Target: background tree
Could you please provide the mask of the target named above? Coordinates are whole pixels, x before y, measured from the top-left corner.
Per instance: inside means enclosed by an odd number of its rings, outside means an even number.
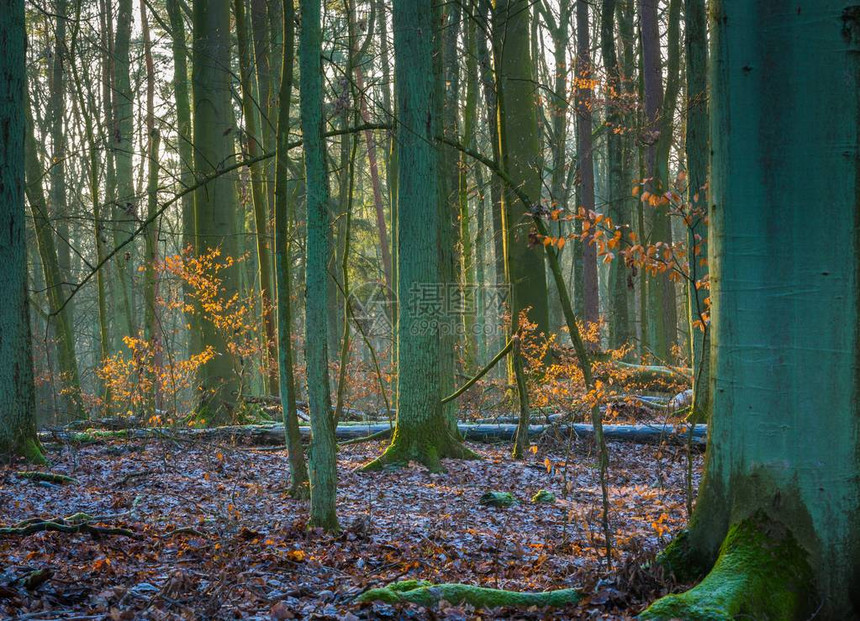
[[[230,49],[228,34],[230,30],[230,0],[195,0],[193,4],[193,124],[195,173],[201,178],[217,173],[231,163],[234,156],[233,134],[235,127],[231,98]],[[236,258],[238,254],[236,223],[238,204],[233,173],[218,176],[195,191],[195,218],[197,229],[198,254],[203,254],[218,248],[224,257]],[[212,422],[225,422],[236,408],[238,384],[224,335],[211,321],[202,322],[202,347],[213,346],[219,354],[202,368],[202,379],[204,404]],[[239,292],[238,268],[224,269],[223,296],[228,299]]]

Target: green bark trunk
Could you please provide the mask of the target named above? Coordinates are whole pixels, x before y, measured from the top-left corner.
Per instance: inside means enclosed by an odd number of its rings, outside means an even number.
[[[579,205],[589,211],[595,211],[595,180],[592,141],[592,119],[591,106],[592,90],[588,85],[592,77],[589,30],[588,5],[584,0],[578,0],[576,10],[577,36],[577,52],[576,73],[579,86],[576,91],[577,107],[577,146],[580,183],[579,192],[580,197]],[[584,319],[586,324],[599,322],[599,292],[596,259],[596,247],[589,242],[582,245]]]
[[[308,392],[312,433],[309,459],[310,491],[311,496],[310,525],[331,531],[339,528],[335,509],[337,486],[335,425],[331,410],[331,396],[328,369],[328,356],[326,314],[328,307],[328,267],[331,254],[328,235],[330,226],[329,212],[330,200],[325,152],[321,55],[322,51],[321,0],[301,0],[301,27],[299,43],[300,77],[300,111],[304,148],[306,180],[307,229],[306,260],[306,352]]]
[[[435,144],[439,122],[436,83],[433,65],[434,31],[432,3],[428,0],[405,0],[394,5],[395,84],[399,124],[398,141],[398,289],[400,297],[397,328],[398,373],[398,400],[396,425],[392,443],[381,456],[365,467],[378,468],[388,463],[405,464],[412,460],[418,461],[435,470],[441,469],[440,459],[444,457],[466,457],[472,455],[454,434],[443,415],[440,390],[440,317],[433,307],[433,296],[438,294],[441,284],[439,253],[440,227],[448,224],[442,221],[439,205],[439,154]]]
[[[292,0],[285,0],[283,7],[284,55],[279,97],[281,102],[278,112],[274,226],[278,333],[278,350],[279,386],[290,466],[290,490],[293,497],[306,495],[308,476],[301,440],[297,412],[292,341],[293,324],[291,310],[291,262],[288,207],[290,198],[289,177],[290,100],[293,82],[294,48],[294,8]]]
[[[35,403],[27,294],[27,256],[26,251],[24,194],[25,178],[24,155],[25,117],[25,77],[26,73],[24,7],[24,0],[3,0],[0,7],[3,17],[0,21],[0,141],[4,145],[0,150],[0,266],[0,289],[5,294],[0,310],[0,461],[19,455],[35,461],[44,461],[36,434]]]
[[[187,58],[188,54],[185,24],[178,0],[165,0],[171,29],[174,72],[173,83],[176,112],[177,149],[179,157],[179,183],[184,188],[190,187],[194,182],[192,133],[190,92],[188,78]],[[181,198],[182,249],[190,249],[193,253],[196,246],[196,226],[194,210],[194,193],[188,193]],[[200,351],[200,335],[201,327],[195,314],[187,313],[185,317],[187,324],[191,326],[188,336],[188,350],[193,353]],[[186,303],[191,304],[189,285],[184,283]]]
[[[712,414],[705,476],[688,534],[675,542],[663,559],[675,568],[708,569],[722,546],[724,558],[736,531],[755,516],[756,536],[768,539],[792,537],[803,550],[800,561],[785,554],[778,560],[784,565],[809,566],[812,576],[793,590],[813,597],[787,610],[775,603],[755,608],[768,592],[786,588],[778,572],[765,572],[758,588],[724,598],[711,618],[733,618],[738,610],[756,618],[805,619],[813,615],[828,619],[857,618],[860,613],[854,587],[860,580],[858,446],[860,265],[860,172],[857,165],[860,140],[860,10],[844,0],[826,0],[797,12],[795,3],[724,0],[712,6],[711,131],[710,253],[712,313]],[[713,596],[705,588],[665,599],[652,608],[652,617],[695,618],[687,612]],[[733,571],[761,572],[762,555],[781,553],[771,542]],[[724,570],[722,560],[712,568],[712,576]],[[815,213],[810,213],[810,197],[814,197]]]
[[[530,198],[537,201],[541,195],[542,161],[538,129],[536,101],[537,94],[532,74],[532,63],[529,40],[529,3],[525,0],[496,0],[494,4],[493,29],[493,45],[497,75],[499,142],[502,167]],[[508,189],[502,194],[504,203],[503,222],[513,301],[511,308],[513,325],[517,323],[521,311],[529,308],[528,315],[538,332],[548,333],[549,327],[545,263],[540,248],[529,242],[533,231],[530,209],[539,209],[540,205],[535,204],[526,209]]]
[[[201,177],[213,174],[234,156],[233,134],[234,126],[230,87],[230,56],[227,35],[230,31],[230,17],[229,0],[195,0],[193,4],[193,94],[195,173]],[[195,192],[195,218],[197,225],[197,251],[202,254],[219,247],[223,257],[237,257],[236,243],[236,216],[238,205],[233,173],[218,177]],[[201,397],[205,416],[211,422],[222,422],[229,419],[236,407],[238,382],[224,334],[204,316],[202,320],[202,347],[213,346],[217,356],[203,367],[201,377],[203,389]],[[239,292],[239,267],[233,266],[222,271],[224,296],[228,299]]]

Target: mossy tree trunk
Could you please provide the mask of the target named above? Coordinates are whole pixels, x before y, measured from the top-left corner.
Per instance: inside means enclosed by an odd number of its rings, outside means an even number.
[[[290,102],[293,82],[294,48],[294,9],[293,0],[286,0],[283,5],[283,54],[282,71],[279,97],[281,104],[278,110],[274,225],[278,339],[279,386],[291,474],[290,489],[293,496],[303,495],[308,476],[301,440],[297,412],[292,339],[293,326],[291,308],[291,263],[288,206],[290,197],[289,174]]]
[[[4,293],[4,300],[0,308],[0,460],[20,455],[35,461],[44,460],[36,437],[35,402],[27,294],[27,260],[25,230],[24,188],[25,184],[24,149],[25,123],[25,33],[23,0],[3,0],[0,4],[0,82],[0,154],[0,266],[0,288]]]
[[[308,390],[312,435],[309,457],[310,493],[311,497],[310,524],[330,531],[339,529],[335,508],[337,486],[335,424],[332,414],[328,362],[327,326],[329,263],[331,252],[329,241],[329,219],[330,198],[326,160],[323,110],[321,0],[301,0],[301,27],[299,43],[300,81],[300,113],[303,138],[306,179],[307,232],[306,255],[306,353]]]
[[[178,0],[165,0],[171,29],[171,44],[174,67],[173,84],[176,113],[177,149],[179,157],[179,181],[182,187],[190,187],[194,182],[191,110],[187,60],[188,54],[184,17]],[[193,252],[196,242],[196,227],[194,211],[194,193],[187,193],[181,200],[182,243],[183,249],[190,248]],[[185,317],[187,323],[193,327],[189,331],[189,351],[195,353],[199,351],[200,329],[198,318],[190,311]],[[191,305],[190,286],[184,284],[187,305]]]
[[[854,588],[860,578],[860,482],[858,470],[860,279],[860,173],[857,159],[860,123],[860,10],[844,0],[825,0],[798,10],[795,3],[723,0],[712,6],[711,103],[710,268],[712,308],[711,390],[713,409],[705,476],[688,533],[665,552],[664,561],[675,568],[708,569],[723,550],[708,579],[688,594],[666,598],[650,608],[651,618],[695,618],[696,606],[711,606],[709,619],[734,618],[742,613],[751,618],[806,619],[815,609],[819,618],[846,619],[860,615]],[[774,555],[778,564],[812,572],[793,587],[794,594],[815,594],[811,600],[769,597],[787,587],[779,572],[766,570]],[[727,555],[738,559],[730,574],[757,587],[728,590],[724,581],[711,579],[723,572]],[[737,541],[738,530],[748,530],[753,519],[755,532],[745,541]],[[791,538],[802,548],[800,555],[783,549]]]
[[[498,137],[500,148],[499,154],[502,167],[515,183],[519,184],[526,195],[537,201],[541,195],[542,177],[542,158],[538,128],[536,87],[533,77],[530,43],[530,3],[526,0],[495,0],[493,20],[493,47],[497,77]],[[524,206],[510,190],[501,193],[504,204],[502,225],[504,229],[508,269],[513,301],[511,308],[512,323],[515,327],[521,311],[528,309],[528,317],[535,324],[538,332],[549,333],[547,277],[545,262],[539,247],[529,242],[534,230],[530,209],[539,209],[540,205]]]
[[[434,470],[441,469],[440,459],[444,457],[467,457],[471,455],[447,423],[442,410],[440,388],[440,342],[439,317],[435,310],[434,298],[442,285],[439,241],[442,226],[449,226],[450,222],[442,220],[439,204],[439,157],[436,139],[440,122],[433,60],[434,44],[433,3],[429,0],[404,0],[393,5],[395,63],[395,86],[398,114],[398,174],[397,271],[399,296],[397,329],[398,375],[398,400],[396,426],[392,442],[381,456],[367,465],[368,469],[379,468],[387,464],[404,464],[413,459]]]
[[[215,174],[224,163],[231,161],[234,155],[233,137],[235,128],[231,99],[230,47],[229,43],[230,23],[230,0],[195,0],[193,4],[193,96],[195,173],[201,177]],[[197,251],[201,254],[219,247],[223,257],[237,257],[236,215],[238,208],[234,174],[222,174],[195,192],[195,219],[197,227]],[[204,315],[202,319],[202,347],[213,346],[217,355],[202,368],[203,401],[209,422],[225,422],[236,408],[238,382],[224,336]],[[235,265],[222,271],[224,297],[229,298],[239,291],[239,268]]]

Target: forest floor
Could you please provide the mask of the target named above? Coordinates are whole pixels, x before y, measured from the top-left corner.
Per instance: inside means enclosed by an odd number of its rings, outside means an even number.
[[[287,457],[284,451],[163,439],[50,448],[51,472],[73,476],[77,482],[54,484],[21,478],[11,466],[0,467],[0,527],[32,518],[61,518],[81,511],[97,519],[93,524],[130,529],[137,537],[55,532],[0,536],[0,618],[57,619],[204,619],[237,618],[280,619],[364,619],[631,618],[658,595],[678,588],[657,569],[642,566],[685,522],[685,448],[611,443],[610,489],[615,552],[611,571],[605,565],[600,519],[600,490],[590,442],[546,439],[523,462],[510,459],[508,445],[471,444],[485,458],[478,461],[445,461],[446,473],[432,474],[419,466],[369,474],[356,468],[380,452],[384,442],[348,446],[340,449],[338,511],[343,532],[336,536],[306,529],[307,503],[286,496]],[[488,612],[444,604],[431,612],[412,605],[356,604],[352,600],[364,590],[411,578],[531,591],[576,587],[587,596],[578,604],[562,610],[496,610]],[[478,502],[486,491],[511,492],[519,502],[507,508],[490,508]],[[554,504],[532,504],[531,497],[543,488],[558,496]],[[695,489],[701,469],[701,455],[694,456]]]

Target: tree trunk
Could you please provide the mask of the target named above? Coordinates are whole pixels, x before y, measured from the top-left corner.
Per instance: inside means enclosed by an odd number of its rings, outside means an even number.
[[[709,610],[709,618],[852,619],[860,615],[854,587],[860,579],[858,445],[860,305],[858,131],[860,127],[860,11],[845,0],[825,0],[797,11],[795,3],[724,0],[712,8],[711,186],[710,191],[712,334],[712,419],[705,475],[689,530],[662,557],[676,571],[713,568],[705,581],[689,592],[657,601],[645,616],[652,618],[697,618],[698,611]],[[810,214],[810,197],[815,197],[815,214]]]
[[[156,269],[158,258],[158,241],[161,223],[157,220],[150,223],[145,232],[145,291],[144,296],[145,336],[154,350],[152,368],[146,371],[152,374],[154,405],[157,409],[162,409],[160,384],[163,340],[160,319],[157,315],[158,293],[158,275]],[[145,0],[140,0],[140,7],[146,74],[146,127],[148,135],[147,158],[147,218],[155,218],[158,207],[159,160],[160,134],[155,122],[155,71]]]
[[[0,266],[0,289],[5,294],[0,310],[0,459],[4,460],[19,455],[34,461],[44,461],[36,434],[35,415],[35,402],[27,294],[27,255],[26,251],[24,195],[25,177],[24,158],[26,70],[24,8],[24,0],[3,0],[0,5],[3,18],[0,22],[0,134],[3,146],[0,150]]]
[[[134,230],[134,223],[139,214],[133,176],[134,138],[134,98],[130,77],[130,44],[132,25],[132,0],[117,0],[117,22],[112,60],[114,64],[113,87],[113,121],[112,144],[116,173],[116,202],[113,209],[114,224],[113,235],[115,245],[124,242]],[[134,263],[134,245],[130,244],[127,252],[119,256],[116,267],[117,285],[114,291],[119,299],[118,328],[115,337],[136,336],[132,282],[135,274]]]
[[[529,3],[525,0],[497,0],[494,4],[493,45],[498,91],[498,117],[501,166],[532,200],[540,201],[542,181],[542,160],[538,129],[536,99],[537,95],[532,73],[532,63],[529,41]],[[548,333],[549,329],[546,274],[544,259],[540,248],[531,243],[534,230],[530,210],[540,209],[539,203],[526,207],[507,189],[501,194],[504,202],[503,223],[513,299],[511,309],[513,326],[517,325],[520,313],[528,308],[529,319],[535,324],[538,332]]]
[[[664,101],[662,70],[660,59],[660,40],[657,10],[657,0],[639,0],[640,17],[645,126],[641,139],[645,146],[645,191],[658,197],[668,191],[668,158],[672,135],[672,120],[670,111],[674,113],[674,99],[677,95],[678,29],[679,0],[671,0],[668,38],[670,50],[666,96]],[[661,360],[669,360],[672,344],[676,339],[677,321],[674,296],[674,286],[667,271],[647,280],[648,310],[647,327],[649,334],[648,340],[654,354]],[[652,244],[659,242],[671,244],[672,240],[669,214],[665,205],[659,205],[654,208],[649,208],[647,220],[650,224],[647,241]]]
[[[291,472],[290,491],[293,496],[304,496],[308,477],[300,436],[296,402],[296,388],[292,342],[293,324],[291,310],[291,263],[288,206],[290,196],[289,185],[289,155],[290,103],[293,81],[294,49],[294,8],[292,0],[285,0],[283,7],[284,32],[282,72],[279,97],[281,104],[278,111],[274,225],[278,336],[278,347],[279,389],[283,412],[283,418]]]
[[[706,219],[707,209],[708,153],[708,101],[707,82],[706,13],[704,0],[685,0],[685,34],[687,89],[686,152],[687,158],[687,202],[692,215],[688,230],[688,259],[689,263],[688,300],[693,380],[692,418],[697,422],[705,422],[710,414],[709,368],[710,358],[710,328],[706,319],[708,290],[697,285],[706,281],[708,273],[707,259],[708,247],[708,236]]]
[[[448,224],[442,221],[439,205],[439,158],[436,140],[439,124],[436,82],[433,64],[434,28],[432,3],[427,0],[404,0],[394,5],[395,84],[399,124],[398,141],[398,289],[400,297],[398,308],[398,402],[395,432],[391,444],[381,456],[368,464],[365,468],[379,468],[388,463],[406,464],[411,460],[419,461],[435,471],[441,469],[440,458],[470,456],[443,416],[440,391],[440,317],[434,301],[439,295],[441,283],[439,252],[440,227]]]
[[[576,91],[577,107],[577,143],[580,184],[580,206],[587,211],[593,211],[595,207],[591,101],[592,93],[590,82],[593,78],[591,65],[588,8],[587,0],[577,0],[576,14],[577,30],[577,52],[576,75],[578,86]],[[582,246],[584,319],[587,324],[599,322],[599,293],[595,246],[589,242]]]
[[[42,182],[44,171],[39,159],[29,100],[25,109],[26,121],[25,149],[26,187],[26,194],[36,236],[36,240],[44,277],[49,309],[53,317],[50,319],[57,339],[57,356],[61,376],[62,396],[68,413],[74,418],[82,418],[85,414],[82,402],[74,335],[74,328],[68,304],[64,308],[65,296],[62,274],[55,245]]]
[[[278,393],[278,381],[277,350],[273,304],[271,271],[272,259],[269,244],[269,215],[268,199],[265,186],[265,164],[261,162],[251,166],[250,170],[258,269],[257,280],[260,291],[261,312],[265,338],[264,351],[265,375],[269,394]],[[258,132],[256,120],[257,116],[252,90],[253,75],[251,65],[251,52],[247,37],[247,25],[245,15],[245,0],[234,0],[234,10],[239,51],[239,63],[242,88],[242,107],[245,124],[246,145],[248,156],[252,159],[260,155],[259,146],[263,140],[263,134]]]
[[[233,133],[235,129],[231,99],[230,52],[226,37],[230,29],[229,0],[195,0],[193,4],[193,75],[195,172],[200,177],[214,174],[223,164],[234,156]],[[220,249],[222,256],[236,258],[236,216],[238,205],[233,174],[223,174],[195,192],[195,218],[197,225],[198,253],[204,254],[213,249]],[[222,422],[231,416],[236,406],[238,382],[224,335],[204,314],[202,318],[202,347],[213,346],[217,355],[202,368],[202,403],[211,422]],[[223,270],[223,296],[229,298],[239,292],[239,267],[233,266]]]
[[[601,23],[601,50],[607,76],[606,122],[607,126],[607,191],[608,213],[616,227],[626,227],[630,221],[629,204],[626,200],[632,189],[624,184],[623,139],[624,123],[621,75],[615,43],[615,22],[616,0],[603,0]],[[616,257],[609,266],[609,289],[608,312],[609,348],[619,348],[631,339],[628,308],[628,270],[621,257]]]
[[[301,25],[299,51],[300,73],[300,110],[307,184],[306,188],[307,224],[306,267],[306,345],[307,376],[312,436],[309,458],[310,491],[311,497],[310,524],[331,531],[339,529],[335,509],[337,487],[335,425],[331,410],[331,397],[328,370],[328,354],[326,313],[328,309],[328,267],[331,254],[328,235],[330,226],[329,211],[330,200],[325,152],[321,55],[322,51],[321,0],[301,0]]]

